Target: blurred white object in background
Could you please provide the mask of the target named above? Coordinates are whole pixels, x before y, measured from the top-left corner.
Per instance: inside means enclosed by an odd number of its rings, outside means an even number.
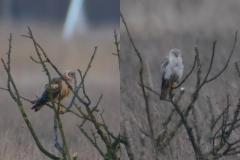
[[[85,17],[84,5],[83,7],[84,0],[71,0],[71,2],[69,6],[67,14],[64,25],[63,34],[63,39],[67,41],[71,39],[75,30],[77,26],[80,34],[85,32],[87,28],[86,15]]]

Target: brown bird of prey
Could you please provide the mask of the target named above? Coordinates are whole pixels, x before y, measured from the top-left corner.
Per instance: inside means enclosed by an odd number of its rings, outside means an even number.
[[[181,56],[181,54],[180,50],[176,49],[172,49],[169,54],[164,60],[162,63],[161,67],[162,73],[162,82],[160,99],[166,99],[168,92],[168,90],[174,89],[176,87],[176,83],[181,79],[183,73],[184,67]]]
[[[60,99],[60,105],[62,101],[62,100],[69,95],[71,91],[70,89],[64,80],[60,77],[56,77],[51,80],[51,91],[53,99],[56,103],[57,103],[59,99],[59,95],[61,96]],[[36,113],[38,111],[42,108],[42,107],[50,101],[50,93],[48,88],[49,84],[46,84],[45,89],[43,92],[41,97],[34,101],[35,105],[30,109],[34,109]],[[64,72],[63,76],[68,82],[72,87],[73,82],[72,81],[75,75],[76,74],[72,71],[70,70],[66,70],[68,71]],[[59,111],[59,113],[65,113],[65,110],[60,108]]]

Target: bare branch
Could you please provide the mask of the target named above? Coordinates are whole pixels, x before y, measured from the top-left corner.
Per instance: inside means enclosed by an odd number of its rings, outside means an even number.
[[[224,67],[217,75],[212,78],[208,80],[206,80],[206,84],[207,83],[215,79],[223,73],[227,67],[231,57],[235,49],[235,47],[236,45],[238,32],[236,31],[235,35],[234,42],[231,52],[227,61],[227,62]]]
[[[10,32],[9,47],[8,53],[5,54],[8,54],[8,60],[7,65],[8,65],[7,69],[8,67],[9,72],[11,72],[11,66],[10,68],[11,58],[11,52],[12,44],[11,46],[12,40],[12,35]],[[8,78],[10,78],[8,75],[7,86],[7,87],[11,96],[16,103],[17,101],[17,99],[15,95],[14,95],[12,90],[11,87],[10,82],[11,84],[11,80]]]
[[[49,94],[50,96],[49,97],[51,102],[57,119],[59,126],[59,128],[63,142],[63,145],[66,152],[66,154],[69,160],[70,159],[71,159],[66,142],[64,133],[62,125],[61,120],[54,104],[54,103],[51,90],[51,77],[46,65],[44,61],[42,60],[41,55],[38,49],[39,48],[41,50],[45,57],[48,62],[51,63],[51,62],[47,57],[47,56],[44,51],[41,47],[35,40],[32,33],[31,29],[28,26],[29,34],[29,38],[33,41],[35,48],[36,51],[39,59],[42,65],[42,66],[48,77],[49,84],[48,86],[48,90],[50,94]]]
[[[66,154],[64,150],[60,145],[58,141],[57,128],[57,120],[55,115],[54,118],[54,137],[55,135],[54,142],[55,144],[54,145],[61,153],[63,156],[64,157],[66,157]]]
[[[83,89],[83,93],[85,97],[86,97],[88,101],[88,105],[92,104],[91,103],[91,102],[88,96],[85,91],[85,89],[84,80],[80,70],[78,68],[78,71],[80,75]]]
[[[16,93],[17,97],[16,101],[22,115],[25,122],[33,137],[35,142],[36,142],[36,144],[40,150],[42,152],[47,156],[52,159],[54,159],[59,160],[60,158],[50,153],[46,150],[43,148],[36,135],[34,129],[33,129],[31,124],[22,105],[22,101],[21,103],[20,98],[19,94],[20,95],[13,79],[11,75],[10,71],[6,65],[3,59],[1,57],[2,62],[4,66],[4,70],[5,69],[8,76],[9,85],[11,83]],[[15,96],[13,97],[12,97],[15,101]],[[10,59],[7,60],[10,62]],[[10,58],[10,57],[11,56],[7,57]],[[10,55],[10,52],[9,53]],[[10,66],[10,63],[9,64]]]
[[[148,96],[146,94],[145,87],[144,89],[143,74],[142,76],[143,72],[143,61],[140,53],[137,48],[136,48],[129,31],[127,25],[127,23],[126,23],[122,14],[121,12],[120,15],[121,17],[127,32],[128,36],[135,51],[139,59],[140,63],[140,69],[139,73],[140,79],[140,83],[142,90],[145,102],[146,109],[148,121],[150,129],[151,135],[151,137],[155,138],[154,134],[153,125],[151,118],[149,105],[148,100]]]
[[[132,149],[131,145],[127,137],[126,133],[126,129],[124,127],[123,132],[123,134],[121,136],[120,141],[123,145],[124,143],[125,148],[127,152],[128,158],[131,160],[135,160]]]
[[[238,65],[239,62],[235,62],[236,69],[239,75],[240,78],[240,73]]]
[[[78,127],[80,130],[85,136],[86,138],[87,136],[87,138],[93,145],[104,158],[106,158],[106,156],[105,155],[95,142],[92,140],[84,130],[82,127],[78,126]]]
[[[192,68],[185,78],[173,89],[176,89],[182,85],[191,74],[193,71],[195,67],[197,58],[197,55],[195,55],[194,63]]]
[[[115,40],[114,45],[115,43],[116,47],[117,54],[113,54],[116,55],[118,57],[119,69],[120,71],[120,48],[119,50],[120,39],[118,42],[117,32],[116,34],[116,29],[114,29],[114,36]]]
[[[144,87],[155,94],[159,96],[161,95],[155,91],[154,90],[147,86],[145,86],[139,83],[139,84],[142,88],[142,85]]]
[[[83,76],[83,78],[84,80],[91,66],[93,60],[95,56],[97,49],[97,45],[94,50],[93,54],[90,60],[87,68]],[[82,85],[82,80],[77,87],[74,88],[76,88],[75,93],[76,91],[76,95],[78,93]],[[76,97],[75,94],[74,95],[69,106],[67,107],[70,109],[74,102]]]
[[[199,147],[196,142],[195,138],[192,132],[192,128],[189,125],[186,119],[186,117],[185,117],[177,103],[173,101],[173,95],[170,95],[170,99],[172,100],[172,104],[176,110],[181,119],[181,120],[185,127],[186,131],[188,135],[193,148],[195,153],[196,157],[199,157],[201,154],[202,156],[202,154]]]
[[[102,94],[100,97],[96,105],[91,109],[90,106],[91,102],[90,99],[86,93],[84,81],[92,62],[94,57],[97,50],[97,47],[96,47],[85,72],[83,76],[79,69],[78,69],[81,79],[81,81],[77,87],[77,81],[75,76],[74,79],[74,90],[67,80],[63,78],[62,74],[58,70],[56,66],[52,63],[43,49],[36,41],[33,36],[31,29],[28,27],[29,31],[27,36],[23,36],[31,39],[34,45],[39,60],[35,60],[31,55],[30,58],[38,64],[41,64],[48,78],[49,83],[47,89],[49,93],[49,99],[52,105],[46,104],[50,107],[53,108],[55,116],[54,117],[54,139],[55,147],[60,151],[62,155],[61,159],[65,159],[71,160],[65,137],[63,130],[63,126],[60,118],[59,113],[61,107],[65,108],[67,111],[72,113],[79,117],[84,119],[83,122],[79,128],[88,139],[89,137],[82,127],[87,120],[94,124],[96,131],[92,130],[91,129],[93,137],[95,146],[97,146],[97,138],[100,137],[106,146],[107,149],[105,155],[102,149],[98,148],[99,153],[106,159],[112,159],[117,160],[117,152],[120,148],[120,134],[116,137],[109,130],[107,126],[101,112],[103,123],[97,121],[94,115],[95,112],[98,112],[98,106],[102,98]],[[10,37],[9,43],[8,62],[8,68],[3,59],[2,60],[5,69],[8,75],[8,88],[0,88],[1,89],[9,92],[12,98],[16,101],[24,119],[29,128],[29,129],[35,140],[37,145],[42,152],[52,159],[60,159],[48,152],[42,147],[37,138],[33,130],[25,112],[22,106],[20,99],[22,99],[31,103],[35,103],[34,102],[25,98],[21,97],[10,74],[10,64],[11,42],[11,34]],[[48,69],[45,63],[49,63],[66,83],[74,95],[74,96],[68,108],[60,104],[61,92],[58,98],[58,102],[53,101],[53,96],[51,92],[51,77]],[[87,115],[74,103],[75,97],[84,105],[87,111]],[[57,127],[59,127],[63,144],[62,148],[58,142]],[[73,103],[81,114],[76,113],[70,109]],[[120,61],[120,50],[118,47],[120,45],[120,41],[115,42],[119,56],[119,63]],[[81,87],[84,95],[83,99],[77,94]],[[76,160],[77,154],[76,151],[73,156],[73,159]],[[115,32],[115,37],[117,40],[116,30]],[[10,87],[13,87],[13,93]],[[85,97],[88,102],[85,102]],[[60,91],[62,86],[60,84]],[[90,142],[92,142],[90,138]]]
[[[212,51],[212,55],[209,68],[205,77],[203,81],[204,83],[206,81],[211,70],[212,66],[215,53],[216,41],[217,43],[216,39],[213,43]],[[202,85],[203,85],[203,84],[202,83]]]
[[[198,88],[201,82],[201,66],[200,61],[199,54],[197,46],[194,47],[195,50],[197,62],[197,79],[196,90]]]

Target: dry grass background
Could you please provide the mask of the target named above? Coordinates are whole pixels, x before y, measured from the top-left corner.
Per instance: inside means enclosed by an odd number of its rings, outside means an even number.
[[[42,67],[31,60],[30,55],[37,59],[37,56],[31,40],[20,36],[27,34],[27,26],[30,26],[37,42],[41,45],[52,61],[58,68],[62,72],[68,69],[74,70],[79,69],[84,72],[96,45],[98,49],[92,65],[85,81],[86,91],[89,95],[92,101],[92,107],[96,104],[101,94],[103,94],[103,98],[99,106],[100,111],[105,110],[105,119],[110,129],[115,135],[119,133],[120,127],[120,87],[118,62],[117,57],[110,54],[116,51],[114,43],[114,27],[102,26],[97,29],[89,29],[89,31],[81,36],[77,35],[69,42],[64,42],[61,38],[62,33],[62,28],[57,25],[49,24],[45,24],[41,22],[13,22],[9,24],[0,24],[0,57],[7,59],[9,33],[13,33],[12,47],[12,75],[21,95],[29,99],[34,100],[36,95],[40,96],[47,81],[47,77],[42,71]],[[11,98],[8,92],[0,90],[0,160],[13,160],[17,159],[32,160],[49,159],[41,153],[37,147],[23,119],[17,106]],[[102,159],[97,151],[82,134],[76,125],[81,123],[81,119],[77,118],[68,113],[61,116],[65,133],[71,156],[74,152],[78,152],[78,159],[85,160]],[[32,125],[35,130],[40,141],[44,147],[52,153],[61,156],[54,146],[53,123],[53,111],[47,107],[42,108],[39,112],[35,113],[31,108],[31,104],[23,101],[24,108]],[[0,64],[0,87],[6,87],[7,77],[4,68]],[[89,133],[93,126],[87,123],[84,128]],[[72,93],[69,98],[63,102],[66,105],[70,104]],[[50,68],[51,77],[57,76],[54,70]],[[73,106],[73,110],[77,111]],[[96,117],[100,120],[99,116]]]
[[[202,70],[203,76],[209,64],[212,48],[212,42],[217,39],[216,54],[213,64],[213,69],[209,76],[212,77],[222,69],[232,48],[235,31],[239,31],[240,25],[240,21],[239,17],[240,13],[240,2],[236,0],[231,0],[227,1],[221,0],[198,0],[194,1],[188,0],[181,1],[175,0],[164,1],[152,0],[148,1],[140,0],[121,0],[121,11],[126,21],[131,34],[136,46],[144,59],[144,82],[156,91],[160,93],[161,80],[160,67],[162,61],[172,48],[180,48],[185,67],[183,78],[189,72],[193,63],[195,53],[193,47],[197,44],[199,51],[202,64]],[[146,111],[142,91],[138,84],[139,80],[139,60],[134,51],[127,36],[125,27],[121,21],[120,25],[121,39],[121,105],[121,115],[120,124],[121,132],[125,129],[136,160],[155,159],[155,154],[149,138],[145,137],[139,130],[140,128],[149,132]],[[200,95],[195,105],[200,128],[203,137],[201,144],[205,151],[210,150],[210,143],[206,141],[208,131],[210,122],[209,109],[206,96],[209,96],[214,106],[214,112],[216,116],[220,114],[224,107],[226,107],[226,100],[228,93],[230,96],[230,103],[234,109],[240,96],[239,86],[240,88],[239,78],[234,63],[240,61],[240,41],[238,41],[235,51],[231,59],[227,70],[218,78],[214,81],[204,86],[200,92]],[[187,135],[183,126],[182,126],[166,149],[164,154],[157,154],[158,159],[168,159],[190,160],[195,159],[195,155]],[[165,102],[161,102],[157,96],[149,92],[150,110],[154,126],[155,134],[159,135],[163,128],[161,124],[170,112],[173,107]],[[190,101],[190,94],[193,92],[196,85],[196,70],[183,85],[185,89],[185,93],[180,103],[183,109]],[[128,160],[127,156],[123,146],[121,144],[121,159]],[[240,159],[240,155],[220,158],[224,160],[235,160]],[[240,130],[233,132],[232,140],[240,138]],[[175,122],[179,120],[179,116],[175,113],[173,120]],[[191,114],[187,120],[192,121]]]

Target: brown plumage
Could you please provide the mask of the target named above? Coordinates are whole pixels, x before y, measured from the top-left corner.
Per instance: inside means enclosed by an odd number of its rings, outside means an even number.
[[[71,91],[67,84],[66,83],[61,77],[56,77],[58,78],[53,78],[51,81],[51,91],[53,98],[54,101],[57,102],[58,102],[59,98],[59,95],[61,96],[60,99],[60,103],[61,103],[63,99],[69,95]],[[35,110],[36,113],[39,110],[46,104],[50,101],[49,92],[48,88],[49,84],[46,84],[45,89],[41,97],[34,101],[35,105],[31,108]],[[73,82],[72,81],[75,74],[73,71],[67,70],[68,71],[64,72],[63,76],[69,83],[72,87]],[[61,92],[60,90],[61,88]],[[58,93],[62,93],[60,94]]]

